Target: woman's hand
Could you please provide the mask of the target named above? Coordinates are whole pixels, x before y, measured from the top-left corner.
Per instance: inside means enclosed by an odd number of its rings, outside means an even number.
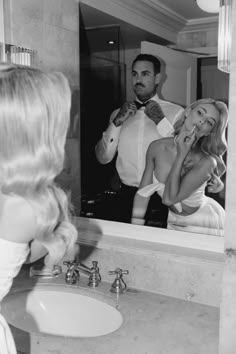
[[[176,144],[177,148],[177,153],[181,156],[185,158],[186,156],[189,152],[195,140],[195,136],[194,129],[190,132],[186,131],[180,133],[175,139]]]
[[[207,185],[207,189],[209,193],[218,193],[222,191],[224,187],[224,183],[221,181],[220,177],[216,176],[217,175],[212,175],[211,179],[210,180]]]

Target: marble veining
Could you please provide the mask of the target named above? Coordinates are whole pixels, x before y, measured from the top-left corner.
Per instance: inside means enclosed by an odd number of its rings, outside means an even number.
[[[114,305],[122,314],[124,318],[123,325],[116,331],[108,335],[94,338],[70,338],[45,335],[34,333],[29,334],[13,327],[12,329],[19,353],[36,354],[79,354],[83,353],[96,354],[174,354],[216,354],[218,351],[218,335],[219,313],[218,308],[204,305],[130,288],[123,294],[118,296],[109,292],[111,283],[103,282],[98,288],[92,289],[88,288],[87,283],[87,277],[81,276],[79,283],[75,287],[82,293],[99,299]],[[12,292],[34,286],[36,279],[28,277],[27,269],[23,269],[13,284]],[[48,283],[59,284],[64,284],[64,274],[58,278],[51,280],[38,280],[46,286]],[[59,322],[64,320],[59,318]]]

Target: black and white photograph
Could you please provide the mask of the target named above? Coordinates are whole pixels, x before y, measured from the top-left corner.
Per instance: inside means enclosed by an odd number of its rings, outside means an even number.
[[[0,0],[0,298],[0,354],[235,354],[236,350],[236,216],[236,161],[235,146],[236,124],[233,117],[236,110],[236,4],[233,0]]]

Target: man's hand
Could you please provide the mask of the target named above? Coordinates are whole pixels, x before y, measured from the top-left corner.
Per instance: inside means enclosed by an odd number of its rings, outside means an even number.
[[[165,116],[165,115],[162,110],[160,106],[156,101],[152,100],[151,100],[147,103],[144,113],[157,125]]]
[[[113,121],[114,125],[117,127],[121,125],[130,117],[134,116],[137,110],[137,108],[134,102],[125,102],[121,108],[120,109]]]

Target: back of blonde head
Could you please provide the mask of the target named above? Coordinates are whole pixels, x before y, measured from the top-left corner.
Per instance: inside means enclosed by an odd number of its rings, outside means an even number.
[[[0,64],[0,70],[0,183],[1,191],[6,194],[14,193],[23,197],[29,201],[35,209],[37,221],[37,236],[55,259],[60,259],[69,248],[73,247],[77,235],[76,230],[69,220],[67,199],[65,193],[54,184],[54,179],[63,169],[65,140],[70,118],[71,93],[67,79],[60,73],[45,73],[37,69]]]

